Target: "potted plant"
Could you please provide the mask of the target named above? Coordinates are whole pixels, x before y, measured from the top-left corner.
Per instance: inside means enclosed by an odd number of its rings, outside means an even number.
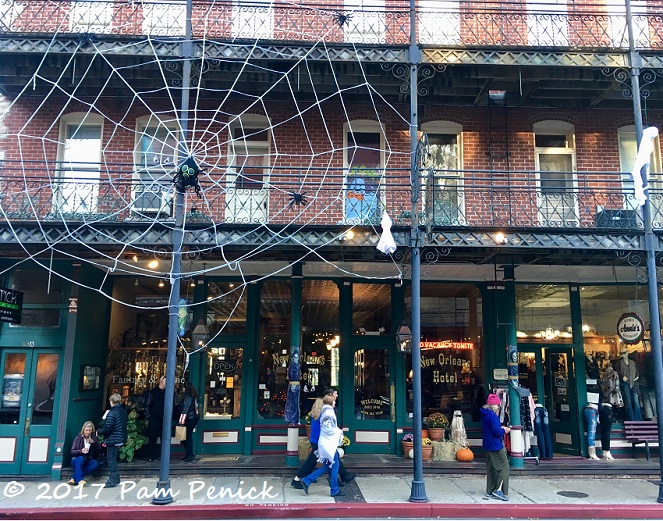
[[[351,444],[350,439],[346,436],[344,434],[341,445],[337,448],[337,452],[339,456],[339,458],[343,458],[345,452],[345,448],[349,446]]]
[[[410,451],[413,447],[413,435],[411,434],[405,434],[402,439],[402,443],[403,457],[408,458],[409,456]]]
[[[310,439],[311,429],[311,416],[310,412],[305,416],[304,421],[307,439]]]
[[[432,458],[432,451],[433,447],[432,445],[432,441],[430,438],[426,437],[427,438],[422,438],[422,459],[425,460],[431,460]]]
[[[445,436],[445,431],[449,426],[449,422],[447,418],[443,413],[436,412],[429,415],[426,421],[429,433],[430,438],[434,441],[439,441],[444,440]]]
[[[137,451],[147,444],[149,438],[142,433],[146,429],[147,421],[140,418],[136,409],[132,409],[128,414],[127,425],[127,441],[118,451],[120,460],[130,462],[133,460]],[[100,442],[103,441],[103,436],[99,436]]]

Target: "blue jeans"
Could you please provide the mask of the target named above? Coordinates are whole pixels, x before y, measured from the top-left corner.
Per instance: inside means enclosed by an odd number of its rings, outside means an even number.
[[[76,485],[84,478],[98,468],[98,462],[92,459],[88,459],[84,456],[77,456],[71,459],[71,464],[74,470],[73,478]]]
[[[626,420],[633,421],[631,420],[642,421],[642,415],[639,400],[638,386],[636,385],[630,387],[628,383],[622,381],[620,384],[620,390],[623,398],[627,416]]]
[[[323,473],[330,472],[330,494],[332,497],[338,494],[340,490],[338,483],[338,472],[340,460],[336,452],[334,456],[334,461],[331,467],[325,463],[314,471],[309,475],[301,480],[308,486],[309,486],[311,482],[319,478]]]
[[[640,396],[642,397],[643,405],[643,409],[644,417],[648,419],[656,418],[656,405],[655,390],[656,389],[644,386],[640,386]]]
[[[595,447],[595,440],[598,421],[598,410],[587,406],[584,410],[584,415],[586,420],[587,426],[587,441],[588,447]]]
[[[537,437],[538,446],[541,459],[553,459],[553,452],[552,441],[550,433],[548,411],[543,407],[535,407],[534,430]]]

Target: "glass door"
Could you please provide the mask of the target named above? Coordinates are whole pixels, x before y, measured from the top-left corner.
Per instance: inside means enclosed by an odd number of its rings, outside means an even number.
[[[358,347],[354,351],[353,373],[354,389],[354,402],[352,426],[351,430],[354,434],[352,452],[359,453],[390,453],[394,444],[395,407],[394,402],[395,387],[390,362],[390,354],[388,349]]]
[[[57,403],[59,355],[52,352],[21,350],[5,350],[2,355],[0,370],[2,394],[0,404],[0,422],[2,433],[0,440],[0,474],[49,474],[52,463],[53,446],[57,427],[57,417],[54,413]]]
[[[544,372],[545,406],[548,411],[550,422],[550,431],[553,444],[553,452],[574,455],[580,455],[578,410],[576,396],[576,385],[572,349],[548,347],[544,349]]]

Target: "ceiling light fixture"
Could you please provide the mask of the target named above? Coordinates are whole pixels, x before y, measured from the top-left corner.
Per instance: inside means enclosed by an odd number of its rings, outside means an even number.
[[[147,266],[148,266],[149,269],[156,269],[159,265],[159,261],[155,259],[154,259],[150,261],[149,261]]]

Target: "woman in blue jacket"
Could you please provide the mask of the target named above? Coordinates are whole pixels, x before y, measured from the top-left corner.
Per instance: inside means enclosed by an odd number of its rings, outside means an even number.
[[[480,409],[483,438],[483,447],[486,455],[487,475],[486,495],[508,502],[509,463],[503,441],[504,435],[510,432],[510,427],[502,427],[498,415],[500,408],[500,398],[495,394],[490,394],[487,398],[487,404]]]

